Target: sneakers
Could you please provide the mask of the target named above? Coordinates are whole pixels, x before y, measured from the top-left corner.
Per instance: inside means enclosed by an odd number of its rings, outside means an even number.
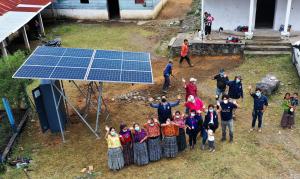
[[[202,144],[201,146],[201,150],[205,150],[205,145]]]
[[[254,128],[252,128],[248,131],[251,132],[252,132],[256,129]]]
[[[194,67],[193,63],[192,65],[191,63],[190,67]]]
[[[261,127],[260,129],[259,127],[258,132],[261,133],[262,131]]]

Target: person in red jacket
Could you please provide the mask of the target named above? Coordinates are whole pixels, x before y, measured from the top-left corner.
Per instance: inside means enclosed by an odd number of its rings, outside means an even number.
[[[184,89],[185,87],[186,92],[186,96],[185,100],[187,101],[188,97],[191,95],[195,97],[199,96],[197,94],[197,84],[196,86],[197,79],[193,78],[190,78],[189,83],[186,83],[185,79],[183,78],[182,80],[183,84]]]
[[[194,95],[190,95],[188,98],[187,102],[185,103],[186,111],[187,115],[190,111],[194,110],[198,113],[203,112],[205,108],[205,106],[203,102],[197,97],[192,96]]]
[[[187,39],[184,39],[184,43],[182,44],[181,51],[181,55],[180,53],[181,57],[179,62],[180,66],[185,58],[190,67],[193,67],[193,63],[192,65],[190,59],[188,55],[189,51],[189,43]]]

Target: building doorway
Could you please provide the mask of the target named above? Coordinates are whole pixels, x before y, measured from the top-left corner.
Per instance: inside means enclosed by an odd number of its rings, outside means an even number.
[[[120,19],[120,11],[119,4],[119,0],[107,0],[107,5],[109,17],[109,19]]]
[[[275,6],[276,0],[257,0],[257,6],[256,15],[255,28],[273,28],[275,12]]]

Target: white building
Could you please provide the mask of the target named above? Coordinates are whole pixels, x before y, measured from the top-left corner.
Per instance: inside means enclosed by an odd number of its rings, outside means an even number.
[[[225,30],[233,30],[240,26],[248,26],[250,30],[245,36],[252,37],[253,33],[256,29],[270,29],[278,31],[281,25],[285,25],[284,31],[281,35],[288,35],[288,25],[291,25],[291,31],[300,31],[300,0],[202,0],[203,12],[210,12],[215,19],[213,23],[212,30],[218,30],[221,26]]]

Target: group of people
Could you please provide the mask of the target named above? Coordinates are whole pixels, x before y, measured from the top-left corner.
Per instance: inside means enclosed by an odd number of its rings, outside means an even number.
[[[292,129],[294,127],[295,121],[295,112],[296,108],[298,105],[298,93],[294,93],[292,97],[290,93],[286,93],[283,100],[282,105],[283,110],[284,110],[281,121],[281,127],[284,128],[288,128]]]
[[[177,153],[185,150],[188,144],[191,150],[195,148],[199,134],[202,138],[200,148],[204,151],[207,147],[211,152],[215,152],[215,133],[221,123],[222,136],[221,139],[222,142],[226,141],[227,127],[229,131],[229,142],[233,143],[233,122],[235,119],[235,112],[239,105],[240,101],[244,99],[242,80],[241,76],[235,76],[234,80],[230,80],[225,73],[224,69],[220,69],[219,73],[211,79],[216,80],[216,104],[209,104],[207,107],[197,94],[197,79],[191,77],[188,82],[182,78],[183,87],[186,93],[184,105],[186,110],[182,114],[179,110],[172,114],[172,108],[178,106],[182,100],[180,95],[177,100],[173,102],[167,100],[166,96],[162,96],[159,103],[153,103],[152,97],[150,100],[150,107],[157,109],[157,117],[151,117],[143,126],[135,122],[131,128],[125,124],[121,124],[119,134],[114,127],[110,128],[106,127],[107,132],[106,137],[108,145],[108,164],[110,169],[114,170],[118,170],[129,164],[143,165],[159,160],[163,157],[170,158],[176,157]],[[250,132],[255,131],[256,122],[258,119],[258,132],[262,132],[263,115],[268,105],[268,98],[262,94],[262,89],[256,88],[254,92],[249,85],[249,95],[253,98],[254,102]],[[295,93],[293,99],[286,95],[284,103],[289,110],[294,109],[298,102]],[[172,61],[169,62],[163,73],[172,76]],[[169,83],[165,83],[163,88],[169,88],[170,80]],[[187,145],[186,134],[188,137],[188,143]]]

